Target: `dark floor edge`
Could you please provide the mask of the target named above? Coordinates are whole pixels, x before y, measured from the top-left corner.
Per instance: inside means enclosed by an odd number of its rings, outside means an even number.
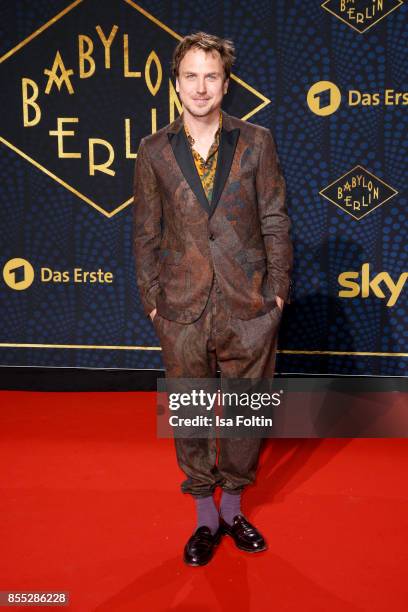
[[[164,370],[142,369],[119,369],[50,367],[0,366],[0,390],[39,391],[62,391],[66,392],[97,391],[157,391],[157,379],[164,377]],[[395,376],[373,376],[300,373],[293,374],[283,373],[276,373],[275,379],[290,381],[294,389],[299,391],[309,389],[311,385],[314,391],[332,390],[362,392],[408,392],[408,378]]]

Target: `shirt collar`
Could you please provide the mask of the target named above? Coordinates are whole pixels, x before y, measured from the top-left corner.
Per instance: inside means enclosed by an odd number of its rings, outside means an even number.
[[[195,144],[193,143],[195,142],[188,129],[186,122],[183,121],[183,124],[186,135],[189,142],[191,146]],[[219,119],[219,126],[215,134],[214,139],[214,140],[218,141],[219,137],[222,127],[222,114],[220,110]]]

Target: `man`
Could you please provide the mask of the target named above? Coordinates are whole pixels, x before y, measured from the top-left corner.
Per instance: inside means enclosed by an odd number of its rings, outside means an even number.
[[[181,39],[175,50],[172,68],[183,111],[177,119],[155,133],[142,139],[136,161],[134,183],[134,252],[137,270],[137,280],[144,311],[151,318],[162,347],[162,354],[167,378],[215,378],[218,364],[223,378],[272,378],[274,374],[278,329],[284,303],[289,301],[293,255],[292,243],[289,234],[291,225],[285,203],[285,185],[271,132],[267,129],[238,119],[221,110],[223,96],[227,93],[234,52],[233,42],[200,32]],[[197,510],[197,526],[184,548],[184,561],[191,565],[203,565],[210,560],[222,534],[229,534],[240,549],[252,552],[266,550],[263,535],[246,519],[240,508],[241,491],[254,481],[261,439],[220,439],[218,465],[216,439],[175,438],[177,461],[188,478],[181,485],[182,492],[193,494]],[[223,489],[219,514],[212,498],[216,485]]]

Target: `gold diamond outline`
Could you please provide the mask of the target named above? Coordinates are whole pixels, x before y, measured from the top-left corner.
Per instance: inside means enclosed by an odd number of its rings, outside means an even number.
[[[151,346],[105,345],[90,345],[50,344],[10,343],[0,343],[0,348],[21,348],[66,349],[89,350],[119,350],[142,351],[161,351],[162,347]],[[330,355],[347,356],[352,355],[376,357],[408,357],[408,353],[404,352],[382,352],[354,351],[304,350],[278,349],[277,353],[283,354],[306,355]],[[56,367],[54,366],[46,366],[49,367]]]
[[[357,164],[356,166],[346,172],[319,191],[319,194],[329,201],[334,204],[344,212],[352,216],[355,220],[359,221],[385,203],[400,192],[397,190],[361,165]],[[390,189],[393,193],[384,200],[379,203],[374,207],[359,217],[356,217],[352,212],[348,211],[341,206],[336,202],[329,197],[323,192],[333,185],[337,183],[344,177],[349,174],[353,172],[358,168],[362,170],[371,176],[377,181],[383,184]]]
[[[349,22],[345,19],[341,17],[336,13],[325,5],[333,0],[326,0],[321,4],[321,8],[322,8],[336,17],[358,33],[363,34],[369,30],[372,27],[376,25],[383,19],[396,9],[401,7],[404,3],[403,0],[396,0],[400,3],[395,6],[396,7],[391,8],[388,12],[383,15],[377,20],[372,23],[363,30],[359,30]]]
[[[69,184],[0,135],[0,141],[24,159],[32,164],[61,185],[107,218],[111,218],[117,214],[133,202],[133,195],[113,210],[109,212],[85,195]],[[14,54],[77,6],[87,0],[76,0],[68,6],[2,56],[0,58],[0,64]],[[263,101],[256,107],[243,116],[241,120],[246,120],[253,115],[266,106],[271,103],[271,100],[256,90],[251,86],[238,77],[231,73],[231,78]],[[183,38],[140,6],[131,0],[119,0],[125,2],[138,11],[147,18],[178,40]]]

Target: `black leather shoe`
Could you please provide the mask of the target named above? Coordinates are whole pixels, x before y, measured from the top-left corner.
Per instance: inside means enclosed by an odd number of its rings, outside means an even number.
[[[242,550],[248,552],[260,552],[267,549],[267,545],[263,537],[260,533],[241,513],[235,516],[231,525],[227,524],[220,516],[220,528],[222,533],[232,536],[237,547]]]
[[[206,564],[210,561],[221,538],[222,533],[220,527],[213,536],[209,527],[205,526],[201,526],[192,534],[184,548],[184,562],[192,566],[201,566]]]

